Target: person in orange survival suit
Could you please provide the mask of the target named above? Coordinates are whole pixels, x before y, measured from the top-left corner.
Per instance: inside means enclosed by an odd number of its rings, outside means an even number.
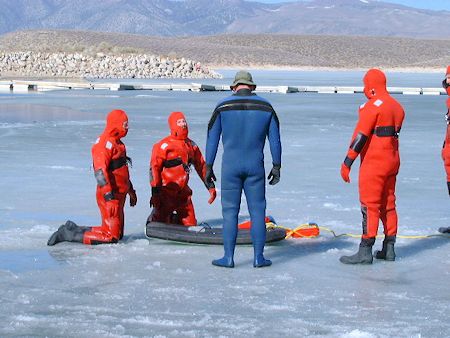
[[[447,179],[447,185],[449,194],[450,196],[450,97],[447,100],[447,110],[446,117],[447,125],[446,136],[443,144],[442,153],[442,160],[443,158]],[[449,96],[450,96],[450,66],[447,65],[446,76],[442,83],[443,88],[444,88]],[[443,227],[439,228],[439,232],[444,233],[450,233],[450,227]]]
[[[179,224],[187,226],[192,226],[197,225],[197,222],[191,197],[193,192],[188,185],[190,170],[192,164],[203,182],[204,181],[206,170],[206,165],[202,154],[195,142],[188,138],[188,126],[183,112],[172,112],[168,119],[171,134],[158,142],[153,146],[150,165],[150,182],[152,193],[149,206],[153,207],[153,211],[149,218],[150,221]],[[216,190],[213,183],[206,186],[210,194],[209,205],[216,199]]]
[[[371,69],[364,75],[364,93],[369,100],[359,108],[359,119],[353,134],[351,143],[345,159],[341,166],[341,176],[345,182],[350,183],[350,167],[359,154],[361,161],[359,175],[359,191],[361,207],[363,232],[358,252],[351,256],[341,256],[340,261],[345,264],[371,264],[373,260],[372,250],[378,230],[379,220],[383,223],[385,236],[382,249],[376,252],[376,258],[391,261],[395,260],[394,244],[396,239],[398,218],[395,205],[396,198],[395,193],[396,177],[400,168],[399,145],[398,137],[405,115],[402,106],[393,98],[389,94],[386,87],[386,78],[384,73],[377,69]]]
[[[120,139],[127,135],[128,129],[128,118],[126,114],[123,110],[114,110],[108,113],[106,127],[104,131],[96,141],[92,148],[93,167],[95,176],[97,183],[96,196],[97,202],[102,218],[102,225],[94,227],[80,227],[70,220],[60,227],[49,239],[48,245],[54,245],[62,241],[77,242],[88,244],[116,243],[123,237],[124,223],[124,205],[127,193],[130,197],[130,206],[135,206],[137,202],[137,196],[129,177],[128,163],[131,163],[131,159],[126,155],[126,148]]]

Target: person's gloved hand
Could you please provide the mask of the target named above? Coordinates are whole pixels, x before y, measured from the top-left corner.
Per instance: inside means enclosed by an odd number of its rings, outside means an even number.
[[[350,183],[350,167],[349,167],[343,163],[342,162],[340,173],[342,178],[345,182]]]
[[[209,204],[212,204],[216,198],[217,194],[216,190],[215,188],[211,188],[209,189],[210,197],[208,201]]]
[[[269,181],[269,185],[273,185],[277,184],[280,180],[280,173],[281,165],[273,165],[273,166],[267,178]]]
[[[208,188],[209,189],[213,187],[214,187],[214,181],[216,181],[216,177],[213,170],[212,165],[206,165],[205,183],[205,184]]]
[[[159,209],[161,205],[160,187],[152,187],[152,195],[150,201],[150,207],[152,207],[156,209]]]
[[[137,203],[137,198],[136,191],[134,189],[130,189],[128,193],[130,198],[130,201],[129,202],[131,207],[134,207]]]
[[[106,208],[107,212],[110,217],[114,217],[118,215],[119,203],[119,201],[114,199],[110,200],[109,199],[106,203]]]

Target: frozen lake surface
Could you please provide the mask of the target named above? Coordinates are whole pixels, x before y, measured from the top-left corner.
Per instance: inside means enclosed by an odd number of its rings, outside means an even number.
[[[222,246],[185,245],[145,239],[143,231],[149,208],[148,168],[152,144],[168,134],[167,117],[171,111],[183,111],[187,116],[191,137],[204,150],[208,122],[215,104],[228,93],[216,93],[81,90],[23,94],[0,93],[0,154],[2,158],[0,182],[3,191],[0,200],[0,337],[290,337],[450,337],[450,239],[442,237],[419,239],[398,239],[396,262],[375,261],[371,266],[347,266],[340,263],[339,257],[356,251],[359,239],[346,237],[334,238],[328,231],[313,239],[291,239],[266,247],[266,256],[273,260],[273,267],[262,269],[252,268],[252,246],[237,246],[234,270],[211,266],[211,260],[222,255]],[[292,228],[307,222],[315,222],[338,233],[361,234],[361,220],[357,188],[357,164],[352,167],[351,184],[344,184],[339,173],[357,117],[358,106],[367,100],[360,94],[260,94],[271,101],[279,115],[283,148],[281,183],[267,187],[267,210],[281,225]],[[450,226],[449,200],[440,152],[445,133],[445,96],[395,96],[405,108],[406,116],[400,138],[402,164],[396,185],[400,235],[433,235],[440,226]],[[91,165],[90,147],[103,129],[105,115],[114,108],[126,109],[130,119],[130,131],[124,141],[133,160],[131,177],[138,194],[138,205],[134,208],[126,207],[125,239],[117,245],[87,246],[68,243],[47,247],[46,241],[59,225],[70,219],[81,225],[98,225],[100,221],[95,199],[95,181]],[[254,80],[261,85],[362,85],[362,72],[280,72],[254,71]],[[220,199],[211,206],[207,204],[208,193],[194,172],[190,180],[199,221],[216,220],[221,216]],[[388,73],[388,86],[439,87],[444,75]],[[212,83],[231,84],[234,72],[224,71],[224,80],[208,80]],[[215,166],[216,176],[220,177],[220,153]],[[271,157],[266,152],[266,172],[270,169]],[[243,198],[242,215],[249,215]],[[379,238],[374,248],[382,246]]]

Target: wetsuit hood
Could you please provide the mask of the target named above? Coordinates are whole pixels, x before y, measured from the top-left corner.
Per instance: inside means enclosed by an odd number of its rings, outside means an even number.
[[[169,117],[168,120],[169,125],[171,133],[171,136],[175,138],[176,139],[185,140],[188,136],[188,127],[184,114],[181,112],[172,112]]]
[[[128,131],[128,118],[126,113],[122,110],[112,110],[108,115],[106,124],[105,133],[111,136],[119,139],[126,136]]]
[[[381,70],[377,69],[370,69],[365,75],[363,79],[364,85],[364,93],[369,100],[373,97],[379,96],[387,93],[386,82],[386,76]]]

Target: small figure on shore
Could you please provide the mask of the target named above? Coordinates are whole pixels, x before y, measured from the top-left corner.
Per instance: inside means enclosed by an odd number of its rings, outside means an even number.
[[[92,148],[92,153],[94,173],[97,182],[96,197],[102,220],[102,225],[94,227],[78,226],[73,221],[68,221],[57,230],[50,238],[47,244],[51,246],[63,241],[83,243],[89,245],[108,243],[116,243],[123,237],[124,225],[124,206],[127,194],[130,196],[130,206],[135,206],[137,202],[137,196],[129,177],[128,165],[132,160],[127,156],[125,144],[121,140],[128,133],[128,118],[126,114],[123,110],[113,110],[107,115],[106,128],[96,141]]]
[[[398,220],[396,209],[396,198],[395,194],[396,180],[400,165],[399,146],[398,136],[404,119],[405,113],[400,103],[390,96],[386,87],[386,78],[384,73],[377,69],[371,69],[364,75],[364,93],[369,100],[359,108],[359,119],[355,128],[347,155],[341,166],[341,177],[345,182],[350,183],[350,169],[355,159],[360,155],[361,162],[359,173],[359,192],[362,216],[362,236],[358,251],[355,255],[341,257],[340,261],[345,264],[369,264],[373,262],[372,250],[378,230],[379,220],[383,223],[385,237],[383,243],[382,250],[376,252],[375,258],[390,261],[395,261],[394,244],[396,240]]]
[[[444,162],[444,165],[447,177],[447,185],[449,194],[450,196],[450,97],[446,101],[447,106],[447,110],[446,117],[447,125],[446,136],[443,144],[442,153],[442,158]],[[448,65],[445,78],[442,82],[443,87],[446,91],[448,96],[450,96],[450,65],[449,67]],[[441,227],[438,231],[442,233],[450,233],[450,227]]]
[[[218,103],[209,122],[206,149],[206,161],[207,167],[206,184],[212,184],[216,179],[213,168],[220,138],[222,136],[223,151],[222,162],[221,197],[223,220],[224,257],[212,261],[213,265],[230,268],[234,268],[234,254],[238,229],[238,216],[240,208],[242,190],[244,191],[252,224],[251,233],[254,250],[253,267],[260,267],[271,266],[271,261],[265,258],[263,254],[266,236],[265,213],[266,209],[265,188],[264,149],[266,136],[269,140],[273,166],[268,178],[272,186],[280,181],[281,155],[281,147],[279,127],[279,120],[271,104],[265,99],[253,93],[256,87],[250,73],[245,71],[239,71],[236,75],[233,83],[230,87],[234,93]]]
[[[203,182],[205,182],[206,166],[203,156],[198,146],[188,136],[188,126],[183,112],[172,112],[168,119],[170,130],[170,135],[161,140],[154,145],[152,151],[150,165],[150,182],[152,194],[150,201],[150,206],[154,208],[149,218],[149,221],[178,224],[189,226],[196,226],[197,222],[191,196],[192,196],[192,191],[188,185],[191,168],[192,164]],[[216,197],[216,190],[213,182],[209,182],[206,186],[210,194],[209,204],[213,203]]]

